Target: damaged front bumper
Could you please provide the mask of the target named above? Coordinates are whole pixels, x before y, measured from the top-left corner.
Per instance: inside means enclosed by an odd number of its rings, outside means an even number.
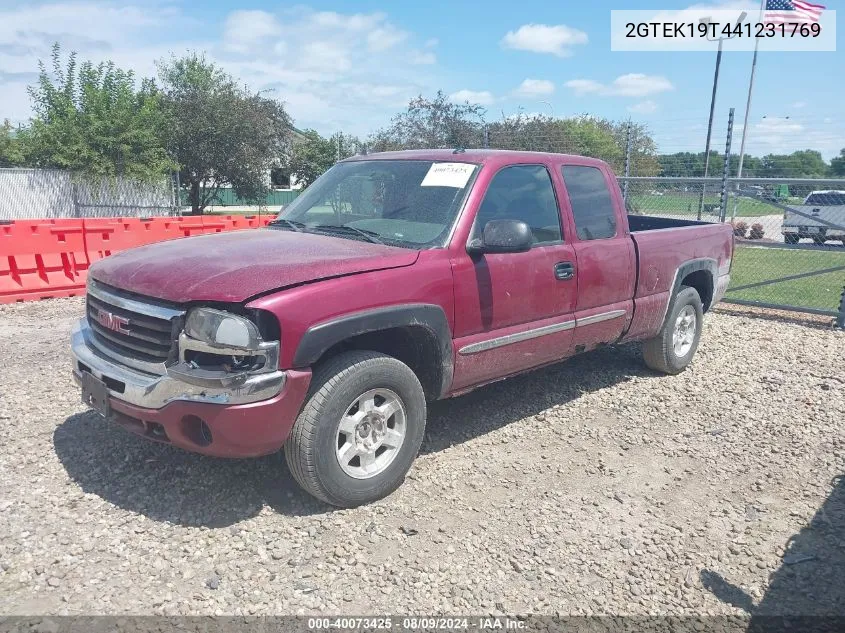
[[[150,374],[123,365],[101,353],[92,342],[93,333],[86,318],[82,318],[73,328],[71,339],[71,350],[73,358],[73,374],[77,383],[81,384],[83,372],[88,372],[106,385],[112,397],[135,406],[151,409],[159,409],[174,401],[185,401],[229,405],[254,403],[272,398],[280,393],[286,382],[286,372],[278,370],[258,373],[240,372],[227,374],[194,368],[190,364],[182,362],[168,368],[165,375]]]

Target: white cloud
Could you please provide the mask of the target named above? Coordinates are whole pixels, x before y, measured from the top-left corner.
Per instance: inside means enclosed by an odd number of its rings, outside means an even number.
[[[369,50],[375,52],[388,50],[405,40],[408,34],[390,25],[384,25],[386,26],[377,28],[369,32],[367,36],[367,44]]]
[[[32,113],[25,87],[36,78],[38,59],[49,61],[52,42],[59,41],[64,51],[77,50],[80,60],[103,61],[111,58],[119,67],[133,70],[138,78],[156,74],[155,60],[199,50],[253,90],[264,90],[284,102],[297,127],[313,127],[328,134],[340,129],[353,134],[368,134],[419,93],[431,93],[443,83],[437,75],[435,42],[427,41],[425,35],[408,32],[382,12],[352,13],[317,11],[301,5],[270,10],[233,10],[219,18],[200,12],[194,17],[169,0],[146,3],[136,0],[53,0],[54,4],[22,3],[14,7],[0,1],[0,92],[3,96],[0,117],[24,122]]]
[[[349,70],[352,65],[347,48],[340,43],[324,40],[318,40],[303,44],[299,64],[302,68],[330,73],[341,73]]]
[[[309,22],[313,25],[330,29],[343,30],[353,32],[367,31],[373,29],[385,20],[386,14],[378,12],[371,14],[346,14],[330,11],[322,11],[311,14]]]
[[[652,114],[658,110],[658,104],[651,100],[644,100],[646,101],[639,102],[632,105],[627,108],[628,111],[633,113],[640,114]]]
[[[526,78],[515,91],[517,95],[527,97],[551,95],[555,90],[554,83],[548,80]]]
[[[592,94],[603,96],[644,97],[650,95],[673,90],[674,86],[668,79],[662,76],[647,75],[638,73],[630,73],[618,77],[607,85],[597,81],[588,79],[578,79],[567,81],[564,85],[574,91],[577,96]]]
[[[604,85],[594,80],[582,79],[576,79],[565,82],[565,86],[575,92],[576,96],[582,96],[588,94],[600,93],[607,89]]]
[[[439,40],[436,38],[431,38],[427,40],[426,40],[424,44],[425,48],[431,48],[435,47],[439,44]]]
[[[806,107],[807,106],[807,102],[803,101],[797,101],[793,103],[792,102],[791,107],[794,109],[802,109]]]
[[[437,59],[435,53],[427,51],[426,52],[415,50],[411,51],[409,60],[412,64],[419,65],[431,65],[436,63]]]
[[[458,103],[462,103],[466,102],[483,105],[490,105],[496,100],[490,91],[475,91],[463,89],[449,95],[449,99],[453,102]]]
[[[254,47],[264,44],[266,39],[279,37],[282,32],[281,26],[274,15],[262,10],[245,10],[241,11],[235,11],[228,15],[224,24],[223,43],[224,48],[230,51],[248,53]]]
[[[805,128],[802,124],[791,120],[787,117],[765,117],[750,129],[749,135],[753,135],[758,142],[767,142],[773,144],[781,140],[788,135],[792,135],[804,132]]]
[[[588,43],[588,35],[581,31],[565,25],[526,24],[521,26],[515,31],[509,31],[500,42],[504,48],[551,54],[561,57],[566,57],[572,54],[572,47]]]

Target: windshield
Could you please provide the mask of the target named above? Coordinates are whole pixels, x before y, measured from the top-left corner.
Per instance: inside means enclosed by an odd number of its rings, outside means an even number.
[[[280,214],[276,225],[281,228],[321,232],[352,239],[361,239],[412,248],[423,248],[444,246],[477,169],[477,164],[412,160],[363,160],[339,163],[316,180]]]
[[[809,195],[805,202],[806,205],[830,206],[841,205],[845,205],[845,193],[839,192],[830,192],[826,193],[816,193]]]

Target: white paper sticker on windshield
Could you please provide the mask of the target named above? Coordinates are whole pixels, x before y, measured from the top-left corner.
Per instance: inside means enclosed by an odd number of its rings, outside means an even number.
[[[467,183],[469,178],[475,169],[475,165],[464,163],[434,163],[427,173],[420,186],[427,187],[444,187],[463,188]]]

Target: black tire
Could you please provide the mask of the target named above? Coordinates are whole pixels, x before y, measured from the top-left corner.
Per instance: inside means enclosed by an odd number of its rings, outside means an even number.
[[[790,233],[786,233],[788,234],[784,234],[784,240],[786,244],[795,244],[799,243],[800,239],[799,234]]]
[[[334,357],[316,369],[309,391],[309,397],[294,425],[284,448],[287,463],[295,479],[304,490],[326,503],[341,507],[353,507],[375,501],[388,495],[399,487],[417,455],[424,436],[426,417],[426,402],[423,389],[417,377],[409,367],[393,357],[371,351],[349,351]],[[336,451],[338,447],[338,424],[352,401],[371,389],[388,389],[399,397],[405,410],[405,437],[394,458],[383,472],[366,479],[357,479],[344,472],[340,465]]]
[[[697,349],[700,340],[703,323],[703,307],[699,294],[694,288],[682,285],[671,305],[660,333],[655,337],[643,342],[643,354],[646,365],[653,370],[672,375],[682,372],[690,363]],[[691,347],[683,356],[678,356],[673,346],[673,335],[678,315],[687,306],[692,306],[696,317],[694,336]]]

